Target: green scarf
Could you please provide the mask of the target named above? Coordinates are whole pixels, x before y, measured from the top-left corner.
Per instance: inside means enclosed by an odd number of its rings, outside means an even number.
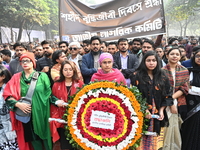
[[[50,82],[48,76],[44,73],[40,73],[40,75],[38,78],[34,93],[33,92],[32,101],[32,116],[34,132],[36,134],[43,140],[47,140],[48,142],[49,149],[52,149],[51,135],[50,132],[49,124],[48,120],[50,116],[50,99],[51,91]],[[21,92],[21,96],[25,96],[27,92],[30,85],[27,83],[30,83],[33,75],[34,71],[33,72],[27,79],[24,72],[22,72],[21,81],[20,79]]]

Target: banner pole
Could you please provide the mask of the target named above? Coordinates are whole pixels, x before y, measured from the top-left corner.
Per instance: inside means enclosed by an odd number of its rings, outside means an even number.
[[[59,8],[58,6],[59,10],[58,12],[59,14],[58,13],[59,21],[59,39],[61,42],[62,39],[61,32],[61,28],[60,24],[61,26],[60,20],[61,22],[60,16],[61,18],[60,13],[60,8],[61,0],[59,0],[59,4],[58,2]]]

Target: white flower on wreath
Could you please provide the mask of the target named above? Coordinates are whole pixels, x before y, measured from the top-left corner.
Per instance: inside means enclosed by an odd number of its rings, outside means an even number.
[[[91,89],[87,94],[89,97],[93,95],[94,94]]]
[[[113,91],[112,89],[108,88],[107,88],[105,92],[106,93],[110,95],[112,95]]]

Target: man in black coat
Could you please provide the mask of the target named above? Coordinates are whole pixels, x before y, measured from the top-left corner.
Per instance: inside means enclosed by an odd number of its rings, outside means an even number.
[[[122,73],[126,79],[126,81],[129,88],[130,85],[130,81],[129,76],[137,69],[138,65],[138,59],[136,55],[132,54],[131,55],[128,51],[128,40],[125,38],[120,38],[118,41],[118,47],[119,51],[115,54],[114,53],[113,59],[114,57],[114,63],[113,67],[116,68],[118,68]]]

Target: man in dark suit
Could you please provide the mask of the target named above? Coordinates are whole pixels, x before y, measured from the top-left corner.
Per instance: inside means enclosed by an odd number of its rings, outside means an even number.
[[[118,47],[119,51],[115,54],[114,53],[113,59],[114,57],[114,63],[113,67],[116,68],[118,68],[122,73],[126,79],[127,85],[128,86],[130,86],[130,81],[129,76],[137,69],[138,65],[138,60],[137,56],[133,54],[129,54],[128,49],[128,40],[125,38],[120,38],[118,41]]]
[[[84,83],[87,84],[90,82],[91,78],[92,75],[97,72],[98,69],[100,68],[99,59],[101,53],[100,49],[101,47],[101,43],[102,43],[100,38],[98,36],[95,36],[91,37],[90,43],[90,47],[91,51],[88,53],[84,55],[83,54],[82,61],[81,72],[82,74],[84,79]]]

